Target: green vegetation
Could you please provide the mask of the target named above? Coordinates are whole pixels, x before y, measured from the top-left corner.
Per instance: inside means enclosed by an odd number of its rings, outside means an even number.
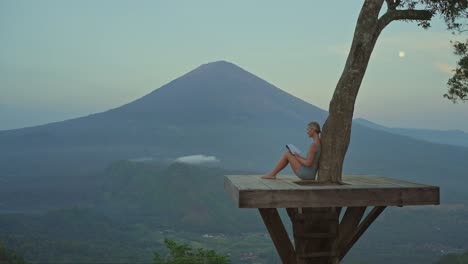
[[[272,242],[257,211],[253,209],[238,209],[222,189],[223,175],[231,173],[221,169],[179,164],[173,164],[168,167],[145,163],[122,161],[112,164],[103,174],[96,178],[101,184],[99,195],[88,207],[76,206],[53,210],[43,213],[0,213],[0,240],[9,248],[22,255],[25,260],[36,263],[86,263],[97,262],[130,263],[153,262],[154,252],[167,252],[165,239],[179,241],[192,248],[208,248],[223,255],[227,255],[232,263],[280,263]],[[398,263],[434,263],[443,253],[458,252],[468,248],[466,241],[468,212],[465,203],[453,206],[387,208],[366,233],[345,259],[343,263],[379,263],[383,264]],[[287,230],[291,230],[290,222],[283,209],[279,211]],[[160,261],[170,261],[169,257]]]
[[[0,263],[3,264],[27,264],[27,263],[22,257],[18,255],[13,251],[9,250],[0,242]]]
[[[101,177],[103,183],[99,192],[101,196],[96,199],[95,208],[110,217],[117,218],[124,224],[140,223],[156,229],[170,228],[194,232],[211,232],[234,233],[241,229],[245,232],[257,230],[264,226],[255,210],[238,210],[223,189],[224,181],[224,175],[233,173],[222,169],[189,165],[181,163],[176,163],[163,167],[148,163],[124,161],[119,161],[111,164]]]
[[[448,87],[448,92],[443,96],[451,100],[455,103],[458,101],[462,101],[464,102],[468,101],[468,39],[464,42],[455,41],[453,44],[454,50],[454,54],[460,58],[457,63],[457,67],[454,71],[454,76],[449,79],[447,83]]]
[[[468,251],[463,252],[465,253],[459,255],[455,254],[449,254],[440,258],[435,264],[468,264]]]
[[[179,244],[175,241],[170,239],[165,239],[164,242],[169,251],[169,255],[164,258],[157,253],[155,253],[154,260],[154,264],[226,264],[230,262],[229,257],[225,255],[221,255],[217,254],[214,250],[208,250],[201,248],[194,249],[187,244]]]

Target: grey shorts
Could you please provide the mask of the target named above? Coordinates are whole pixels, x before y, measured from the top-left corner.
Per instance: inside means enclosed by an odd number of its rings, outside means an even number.
[[[317,172],[317,168],[315,167],[306,167],[302,165],[301,166],[298,171],[297,176],[302,179],[305,180],[315,180],[315,176]]]

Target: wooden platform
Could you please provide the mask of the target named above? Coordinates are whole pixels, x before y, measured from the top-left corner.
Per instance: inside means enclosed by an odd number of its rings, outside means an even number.
[[[229,175],[225,177],[224,188],[234,200],[239,208],[289,208],[312,207],[347,207],[370,206],[394,206],[417,205],[440,205],[439,187],[409,182],[401,180],[377,176],[343,176],[343,185],[323,185],[310,181],[301,181],[297,176],[280,176],[275,180],[261,179],[261,175]]]

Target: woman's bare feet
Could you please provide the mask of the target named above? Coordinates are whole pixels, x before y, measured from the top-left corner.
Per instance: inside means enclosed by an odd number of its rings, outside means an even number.
[[[267,174],[261,177],[261,178],[266,179],[276,179],[276,175],[272,174],[273,173],[268,173],[270,174]]]

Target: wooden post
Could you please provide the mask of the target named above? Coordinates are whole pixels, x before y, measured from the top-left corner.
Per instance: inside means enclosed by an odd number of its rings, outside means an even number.
[[[275,246],[278,253],[283,263],[287,263],[296,264],[296,255],[293,247],[286,230],[284,226],[278,213],[276,208],[259,208],[259,211]]]
[[[366,210],[366,207],[348,207],[343,217],[339,226],[339,238],[336,247],[339,249],[343,248],[351,239],[353,234]]]
[[[340,250],[340,260],[343,258],[362,235],[367,229],[383,211],[386,207],[387,206],[376,206],[378,207],[374,207],[371,211],[361,223],[354,231],[347,242],[347,243],[341,245]]]
[[[336,243],[338,232],[338,226],[339,218],[338,209],[334,207],[327,207],[323,208],[288,208],[287,211],[291,219],[293,226],[294,240],[296,252],[297,264],[316,263],[332,263],[331,261],[338,261],[339,253],[335,251],[333,247]]]

